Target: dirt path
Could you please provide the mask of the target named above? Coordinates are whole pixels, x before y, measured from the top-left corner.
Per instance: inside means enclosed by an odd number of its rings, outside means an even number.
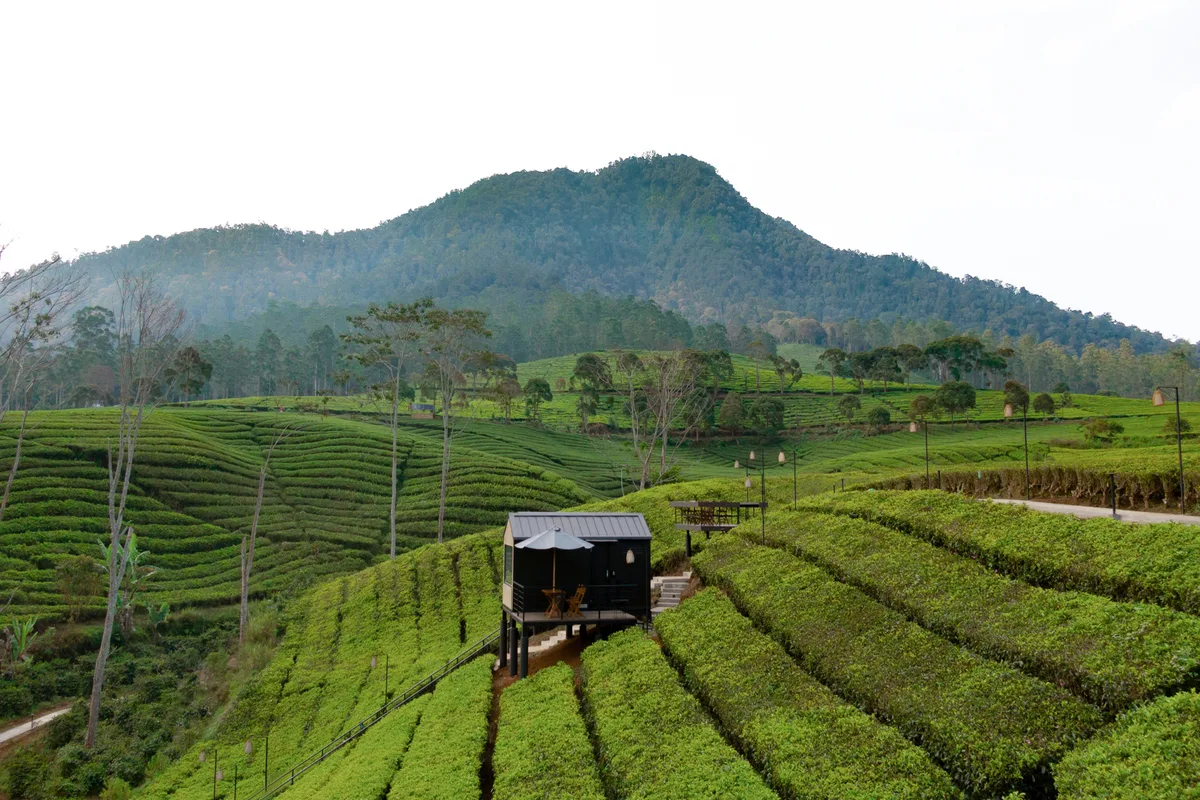
[[[1101,507],[1009,499],[993,498],[991,502],[1019,505],[1024,505],[1035,511],[1072,515],[1080,519],[1097,518],[1113,518],[1111,509]],[[1191,525],[1200,525],[1200,516],[1192,516],[1173,514],[1119,509],[1116,518],[1121,521],[1135,523],[1155,523],[1172,522]]]
[[[19,738],[33,731],[70,711],[72,704],[68,703],[60,707],[40,714],[29,720],[23,721],[0,732],[0,746]]]

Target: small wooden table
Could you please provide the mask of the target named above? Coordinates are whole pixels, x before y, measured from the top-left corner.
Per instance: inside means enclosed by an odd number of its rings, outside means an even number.
[[[564,596],[564,591],[557,589],[543,589],[542,592],[547,599],[548,603],[546,614],[548,618],[562,618],[562,600]]]

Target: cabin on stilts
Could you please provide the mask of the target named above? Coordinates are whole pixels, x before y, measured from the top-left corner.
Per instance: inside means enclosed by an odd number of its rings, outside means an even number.
[[[527,676],[529,637],[565,625],[567,636],[602,627],[619,627],[650,621],[650,555],[651,533],[641,513],[548,512],[511,513],[504,534],[500,665],[508,667],[510,675]]]

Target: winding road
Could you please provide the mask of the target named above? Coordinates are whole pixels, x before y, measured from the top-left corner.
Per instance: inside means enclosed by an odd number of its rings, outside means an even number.
[[[1113,518],[1112,509],[1101,507],[1063,504],[1049,502],[1027,501],[1015,499],[992,498],[992,502],[1026,506],[1035,511],[1072,515],[1082,519],[1102,517]],[[1116,520],[1134,523],[1155,523],[1172,522],[1193,525],[1200,525],[1200,516],[1192,516],[1175,514],[1118,509]]]
[[[49,722],[69,712],[71,708],[70,703],[68,705],[49,711],[37,716],[32,719],[0,731],[0,746],[28,734]]]

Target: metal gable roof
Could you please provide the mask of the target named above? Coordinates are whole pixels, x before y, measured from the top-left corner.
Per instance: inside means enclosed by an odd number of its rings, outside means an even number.
[[[588,541],[609,539],[616,540],[651,539],[651,533],[642,514],[623,512],[604,513],[598,512],[518,512],[509,514],[509,522],[514,541],[533,537],[555,526],[572,535]]]

